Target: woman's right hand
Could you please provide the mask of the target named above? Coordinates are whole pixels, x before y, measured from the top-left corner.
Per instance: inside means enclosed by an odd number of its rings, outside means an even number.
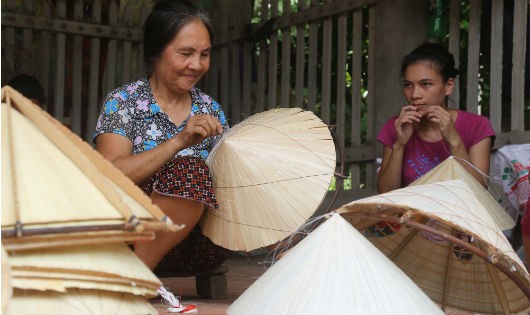
[[[412,105],[405,105],[401,110],[398,118],[395,122],[396,131],[397,135],[396,144],[403,146],[408,142],[414,130],[414,124],[419,122],[421,118],[421,114],[417,110],[416,106]]]
[[[223,130],[222,126],[218,119],[211,115],[207,114],[197,115],[190,117],[183,130],[174,137],[179,139],[183,148],[187,148],[197,144],[204,140],[205,138],[215,136],[222,134]]]

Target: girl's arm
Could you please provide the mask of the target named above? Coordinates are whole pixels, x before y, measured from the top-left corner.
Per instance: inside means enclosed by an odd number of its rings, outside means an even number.
[[[402,182],[402,167],[404,152],[404,146],[396,143],[392,148],[385,146],[384,149],[382,161],[380,169],[377,175],[377,188],[380,193],[384,193],[396,189],[401,188]]]

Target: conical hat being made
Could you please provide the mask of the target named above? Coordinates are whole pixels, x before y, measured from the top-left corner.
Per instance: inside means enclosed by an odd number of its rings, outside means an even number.
[[[6,314],[7,306],[12,296],[12,292],[13,290],[11,282],[12,282],[11,277],[11,270],[9,262],[9,259],[4,247],[2,247],[1,250],[2,255],[1,264],[1,279],[0,277],[1,283],[1,314]]]
[[[440,308],[396,266],[345,220],[340,215],[334,214],[288,252],[249,287],[227,310],[228,315],[261,314],[393,314],[443,314]]]
[[[530,307],[530,276],[523,264],[496,223],[468,185],[460,180],[451,180],[431,184],[411,186],[355,201],[341,207],[335,211],[341,213],[378,248],[409,276],[434,301],[440,304],[443,309],[452,308],[471,312],[501,314],[522,312]]]
[[[479,183],[455,158],[451,156],[424,175],[408,185],[411,186],[435,183],[440,181],[460,179],[466,183],[476,196],[502,231],[511,229],[516,225],[512,218],[493,197],[490,192]]]
[[[201,223],[203,233],[219,246],[236,251],[249,251],[273,244],[284,239],[304,223],[315,212],[325,196],[335,172],[336,162],[335,148],[332,136],[326,124],[311,112],[296,108],[279,108],[253,115],[230,129],[214,147],[207,160],[213,179],[213,186],[220,208],[208,210]]]
[[[37,106],[14,90],[7,86],[2,89],[2,239],[8,251],[63,245],[109,242],[120,242],[137,239],[151,239],[155,230],[168,230],[177,228],[147,196],[131,181],[89,145]],[[102,232],[104,236],[95,236],[94,231]]]
[[[144,298],[130,294],[96,290],[70,289],[65,293],[49,291],[21,290],[15,289],[14,295],[9,304],[7,314],[12,315],[32,315],[36,314],[43,315],[70,314],[119,315],[135,315],[142,314],[159,315],[158,311]]]
[[[117,291],[150,297],[156,296],[156,290],[161,286],[161,282],[125,244],[103,244],[99,245],[52,248],[18,252],[10,256],[10,260],[13,276],[12,286],[21,289],[50,290],[64,292],[69,288],[102,289],[110,291]]]

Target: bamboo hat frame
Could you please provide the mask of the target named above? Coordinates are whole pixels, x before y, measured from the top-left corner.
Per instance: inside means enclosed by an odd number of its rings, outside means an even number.
[[[2,88],[2,241],[8,251],[26,250],[56,246],[63,246],[152,239],[156,230],[175,230],[179,229],[136,185],[89,145],[36,105],[12,88],[8,86]]]
[[[530,306],[530,275],[495,221],[467,184],[460,180],[451,180],[431,184],[411,186],[355,201],[345,205],[336,210],[346,218],[379,249],[396,264],[443,309],[452,308],[480,313],[508,314],[526,311]]]
[[[201,222],[203,233],[218,245],[230,250],[247,252],[273,244],[284,239],[301,226],[318,208],[325,196],[336,169],[336,151],[331,133],[327,125],[311,112],[296,108],[278,108],[250,116],[226,132],[211,152],[207,160],[212,175],[215,194],[219,205],[219,209],[208,209]]]

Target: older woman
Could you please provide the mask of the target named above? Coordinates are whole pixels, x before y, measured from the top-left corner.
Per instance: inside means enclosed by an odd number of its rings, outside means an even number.
[[[154,241],[136,243],[134,249],[135,253],[149,268],[154,269],[167,252],[183,241],[197,224],[205,206],[217,207],[211,184],[210,173],[204,161],[219,137],[228,127],[223,110],[219,104],[195,86],[201,78],[209,69],[212,31],[207,15],[188,1],[180,0],[158,1],[146,20],[144,30],[144,58],[147,68],[146,74],[138,80],[118,88],[109,93],[104,102],[94,135],[97,150],[144,190],[159,207],[176,223],[185,223],[186,229],[172,233],[158,233]]]

